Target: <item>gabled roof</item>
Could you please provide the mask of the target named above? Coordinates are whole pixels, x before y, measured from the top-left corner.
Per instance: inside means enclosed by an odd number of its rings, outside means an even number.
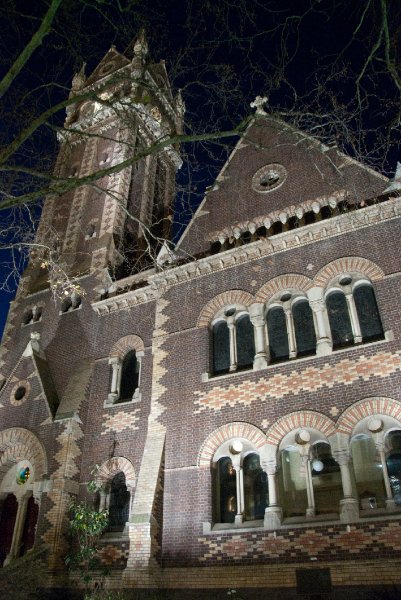
[[[130,61],[125,56],[118,52],[113,45],[107,52],[103,58],[85,82],[85,86],[90,85],[114,72],[130,63]]]
[[[309,135],[272,116],[257,114],[235,147],[211,189],[207,192],[177,246],[184,253],[196,255],[208,250],[216,231],[223,230],[245,221],[251,221],[271,213],[307,203],[317,198],[345,193],[348,202],[353,202],[379,195],[388,184],[388,179],[342,153],[335,147],[328,147]]]

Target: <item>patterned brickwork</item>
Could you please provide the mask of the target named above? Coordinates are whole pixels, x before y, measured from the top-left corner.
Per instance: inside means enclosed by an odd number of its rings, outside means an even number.
[[[197,324],[198,327],[204,327],[209,325],[216,314],[219,310],[231,304],[238,304],[248,308],[255,300],[254,296],[249,293],[242,290],[230,290],[220,294],[208,302],[206,306],[204,306],[200,314]]]
[[[216,450],[220,446],[229,439],[238,437],[246,439],[258,448],[262,447],[265,442],[265,434],[256,427],[250,424],[241,422],[234,422],[221,426],[208,436],[201,448],[198,457],[197,464],[202,467],[210,467],[211,461]]]
[[[337,426],[340,432],[351,434],[356,424],[366,417],[374,415],[386,415],[394,418],[401,422],[401,402],[390,398],[376,397],[364,399],[354,404],[346,410],[340,416],[337,423]]]
[[[310,411],[298,411],[284,416],[275,423],[267,433],[267,439],[269,443],[278,444],[286,434],[298,428],[307,427],[319,430],[322,433],[327,436],[334,434],[336,430],[334,422],[325,416],[316,412]]]
[[[330,280],[343,273],[359,273],[364,275],[372,281],[378,281],[384,278],[384,273],[381,268],[371,261],[365,258],[352,256],[338,259],[330,263],[321,269],[316,275],[314,279],[316,285],[319,285],[324,287],[328,284]]]
[[[120,339],[112,348],[110,354],[110,358],[115,357],[122,359],[129,350],[134,350],[137,352],[144,352],[144,345],[143,341],[139,336],[135,335],[129,335]]]
[[[279,276],[265,283],[255,295],[257,302],[266,302],[276,293],[291,289],[307,292],[313,285],[313,281],[305,276],[297,274],[288,274]]]
[[[335,364],[325,363],[321,369],[311,366],[299,371],[293,370],[290,375],[277,373],[270,378],[262,377],[256,381],[246,380],[237,385],[232,384],[226,387],[219,385],[206,392],[195,391],[196,398],[195,403],[197,412],[209,409],[217,411],[228,405],[232,407],[238,404],[245,406],[251,405],[256,399],[281,398],[289,394],[295,394],[301,391],[316,391],[323,388],[332,388],[339,385],[350,385],[359,380],[367,381],[372,377],[387,377],[401,369],[401,350],[394,353],[387,352],[379,353],[372,356],[360,356],[357,360],[344,359]]]
[[[126,429],[134,431],[138,429],[139,413],[139,408],[129,412],[125,411],[119,411],[112,414],[108,412],[103,414],[103,425],[101,435],[105,435],[112,432],[119,433]]]
[[[388,522],[362,523],[346,527],[340,525],[318,528],[311,525],[307,528],[282,530],[278,532],[236,533],[210,536],[198,538],[202,548],[199,561],[204,564],[214,564],[218,561],[223,563],[270,562],[290,562],[309,561],[313,558],[319,561],[341,560],[345,561],[372,558],[388,553],[393,557],[401,557],[401,526],[398,520]]]
[[[109,569],[118,570],[125,569],[129,551],[128,547],[129,543],[128,540],[119,542],[109,542],[100,540],[101,547],[99,553],[99,557],[102,564]]]

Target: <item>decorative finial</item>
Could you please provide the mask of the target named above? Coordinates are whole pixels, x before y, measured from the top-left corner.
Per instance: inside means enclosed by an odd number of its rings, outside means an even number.
[[[401,189],[401,163],[397,161],[396,171],[393,179],[390,184],[384,191],[385,193],[394,191],[399,190]]]
[[[134,45],[134,55],[143,58],[148,54],[148,45],[146,39],[145,31],[143,27],[139,33]]]
[[[82,89],[83,86],[86,80],[85,70],[86,64],[84,62],[79,72],[75,73],[72,80],[72,90],[75,91]]]
[[[257,96],[254,101],[250,103],[251,108],[256,108],[256,113],[254,114],[261,115],[266,115],[266,113],[263,107],[263,105],[267,103],[268,101],[268,97],[264,96],[265,97]]]

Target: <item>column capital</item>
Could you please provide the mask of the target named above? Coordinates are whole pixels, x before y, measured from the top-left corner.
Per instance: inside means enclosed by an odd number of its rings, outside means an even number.
[[[347,449],[338,449],[340,450],[333,449],[332,451],[332,455],[336,461],[340,466],[349,464],[351,457],[350,451]]]

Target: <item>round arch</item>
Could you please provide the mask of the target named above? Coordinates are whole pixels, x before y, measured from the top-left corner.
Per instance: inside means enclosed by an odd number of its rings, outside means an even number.
[[[295,429],[307,427],[319,430],[327,437],[331,436],[337,431],[334,423],[331,419],[320,413],[312,411],[297,411],[284,416],[274,423],[269,429],[266,434],[267,442],[272,445],[278,447],[283,437]]]
[[[202,309],[198,318],[197,327],[205,327],[209,326],[213,318],[218,311],[228,305],[233,304],[239,304],[248,307],[256,301],[253,295],[243,290],[229,290],[216,296],[207,303]]]
[[[129,335],[119,339],[113,346],[110,353],[110,358],[118,358],[122,360],[129,350],[134,350],[137,352],[144,352],[144,345],[143,341],[139,336],[135,335]]]
[[[210,466],[211,461],[216,450],[226,441],[232,438],[236,438],[240,437],[246,439],[258,448],[262,447],[266,443],[265,434],[257,427],[248,423],[242,422],[233,422],[221,426],[212,432],[203,443],[198,455],[197,464],[200,467]]]
[[[24,459],[29,461],[32,465],[34,469],[34,476],[36,481],[40,480],[47,472],[47,459],[45,450],[42,444],[36,436],[29,430],[22,428],[10,428],[0,432],[0,483],[4,475],[12,465]]]
[[[366,417],[380,414],[389,416],[399,421],[401,427],[401,402],[388,397],[369,397],[354,404],[345,410],[340,416],[337,423],[338,430],[342,433],[351,435],[357,423]]]
[[[319,270],[314,279],[314,284],[318,286],[324,287],[335,277],[343,273],[359,273],[367,277],[372,281],[377,281],[382,280],[385,276],[384,271],[377,265],[368,259],[360,257],[342,257],[329,263]]]
[[[266,302],[275,294],[286,290],[287,289],[293,289],[300,290],[306,293],[314,285],[312,280],[305,276],[300,274],[289,274],[278,276],[270,280],[263,285],[256,294],[256,302]]]
[[[135,487],[136,477],[135,470],[130,460],[124,457],[118,456],[120,457],[114,457],[104,462],[100,467],[96,475],[96,479],[101,486],[103,487],[112,480],[115,475],[120,472],[124,472],[127,487],[131,488]]]

